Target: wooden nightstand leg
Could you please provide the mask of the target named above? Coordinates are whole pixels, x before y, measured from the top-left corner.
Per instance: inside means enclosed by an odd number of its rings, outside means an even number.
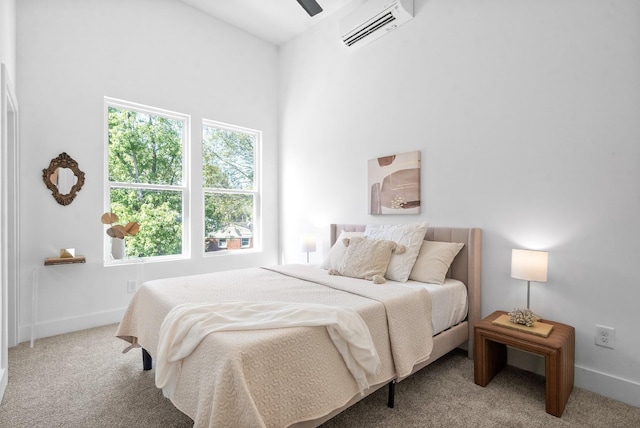
[[[507,355],[506,345],[492,341],[478,333],[475,338],[475,346],[474,379],[475,383],[481,386],[486,386],[501,369],[506,365]]]
[[[568,359],[567,352],[556,351],[545,354],[546,412],[557,417],[561,417],[563,413],[570,394],[573,388],[573,359]]]
[[[555,416],[560,416],[558,413],[558,395],[560,386],[559,383],[559,377],[558,368],[559,370],[558,354],[554,352],[545,354],[545,390],[546,412]]]

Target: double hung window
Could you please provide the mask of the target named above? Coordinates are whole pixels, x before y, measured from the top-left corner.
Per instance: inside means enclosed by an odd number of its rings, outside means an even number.
[[[211,121],[205,119],[202,130],[202,170],[204,205],[205,253],[223,250],[238,250],[254,248],[256,241],[256,221],[259,204],[259,187],[257,169],[261,134],[257,131]]]
[[[188,116],[115,100],[106,99],[108,125],[107,130],[107,192],[110,211],[117,215],[120,223],[139,222],[140,228],[136,236],[126,236],[126,257],[188,256],[186,227],[189,193],[186,173],[188,164],[187,145],[190,121]]]

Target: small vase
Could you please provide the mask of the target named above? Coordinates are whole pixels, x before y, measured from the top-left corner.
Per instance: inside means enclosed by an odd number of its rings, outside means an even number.
[[[125,255],[125,241],[124,239],[116,238],[112,238],[111,243],[111,254],[113,259],[118,260],[123,259]]]

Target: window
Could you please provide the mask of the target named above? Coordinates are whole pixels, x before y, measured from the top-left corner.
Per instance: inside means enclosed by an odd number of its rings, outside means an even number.
[[[190,118],[186,115],[105,97],[106,109],[106,208],[118,216],[120,225],[136,221],[141,227],[136,235],[126,237],[126,257],[162,257],[189,256],[189,232],[194,225],[189,224],[189,198],[193,191],[199,192],[201,181],[203,199],[202,236],[205,252],[256,249],[259,243],[257,225],[259,221],[259,152],[262,134],[258,131],[208,120],[202,122],[202,177],[195,178],[196,189],[190,188],[187,178],[189,174]]]
[[[257,169],[261,132],[210,121],[203,121],[202,147],[204,211],[205,233],[205,253],[222,250],[238,250],[254,248],[256,243],[256,220],[258,216],[258,203],[259,189]]]
[[[119,223],[124,224],[135,221],[141,225],[137,235],[126,237],[126,257],[150,257],[187,255],[186,221],[189,195],[186,172],[188,159],[186,143],[190,125],[188,116],[106,98],[107,122],[107,192],[109,209],[119,217]]]

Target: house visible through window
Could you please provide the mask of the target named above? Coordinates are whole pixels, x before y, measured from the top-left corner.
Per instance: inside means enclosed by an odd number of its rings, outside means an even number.
[[[138,222],[141,228],[136,235],[126,237],[126,256],[131,257],[148,257],[186,255],[185,221],[188,204],[189,190],[185,179],[188,159],[185,155],[187,135],[190,125],[188,116],[106,98],[108,129],[107,160],[108,168],[107,189],[109,209],[119,217],[119,223]]]
[[[210,121],[203,121],[202,146],[205,240],[204,244],[206,252],[254,248],[256,240],[256,220],[258,216],[258,194],[257,170],[260,139],[260,132],[248,129]]]

